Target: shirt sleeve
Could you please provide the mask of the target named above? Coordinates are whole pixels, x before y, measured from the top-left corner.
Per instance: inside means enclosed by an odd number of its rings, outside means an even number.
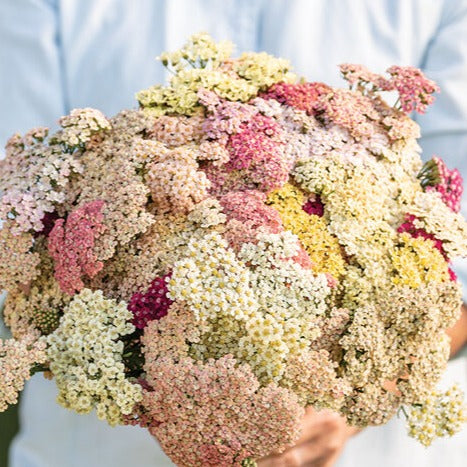
[[[63,88],[62,63],[60,48],[59,3],[51,0],[0,0],[0,143],[1,147],[0,154],[3,154],[3,148],[7,140],[12,134],[25,131],[35,126],[47,126],[66,112],[65,93]]]
[[[437,31],[428,46],[421,67],[428,77],[436,81],[440,87],[441,91],[436,97],[435,104],[428,110],[426,115],[418,116],[417,120],[421,126],[423,136],[420,143],[423,149],[424,158],[428,159],[435,154],[441,157],[450,168],[458,168],[464,178],[464,193],[462,203],[462,214],[467,218],[467,195],[466,191],[467,169],[467,0],[445,0],[443,10]],[[453,267],[463,285],[464,302],[467,302],[467,259],[454,260]]]

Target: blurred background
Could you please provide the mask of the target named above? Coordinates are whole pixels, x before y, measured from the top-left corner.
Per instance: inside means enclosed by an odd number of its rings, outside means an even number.
[[[4,412],[0,414],[0,466],[7,466],[8,460],[8,450],[10,443],[14,436],[17,432],[19,428],[18,417],[18,406],[12,406]]]

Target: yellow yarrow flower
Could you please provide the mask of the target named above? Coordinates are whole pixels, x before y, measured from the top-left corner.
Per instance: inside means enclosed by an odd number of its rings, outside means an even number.
[[[216,92],[220,97],[232,101],[247,102],[263,90],[275,83],[296,81],[296,76],[290,72],[290,63],[286,60],[274,57],[264,52],[258,53],[245,53],[237,60],[231,60],[232,44],[227,41],[215,42],[205,33],[193,35],[182,48],[174,52],[162,54],[159,58],[162,62],[173,74],[168,86],[156,85],[137,93],[136,97],[142,108],[147,110],[154,116],[161,116],[167,114],[194,115],[200,106],[197,92],[202,89]]]
[[[400,235],[401,245],[395,247],[393,251],[390,253],[393,266],[396,273],[392,280],[395,285],[406,285],[413,288],[417,288],[423,284],[427,284],[431,282],[444,282],[449,279],[448,268],[448,264],[440,252],[436,249],[432,240],[420,237],[416,238],[405,232]]]
[[[290,62],[285,59],[277,58],[264,52],[257,53],[252,52],[242,54],[238,60],[234,64],[234,68],[237,74],[243,78],[249,81],[260,90],[263,90],[277,82],[282,82],[293,83],[297,79],[296,75],[290,72],[291,66]]]
[[[303,247],[308,254],[314,266],[314,270],[318,273],[328,273],[337,278],[344,273],[345,264],[337,238],[329,232],[325,219],[316,215],[306,213],[302,208],[305,201],[305,194],[301,189],[287,182],[282,188],[273,192],[268,196],[267,203],[273,206],[279,213],[282,221],[285,228],[290,231],[298,237]]]

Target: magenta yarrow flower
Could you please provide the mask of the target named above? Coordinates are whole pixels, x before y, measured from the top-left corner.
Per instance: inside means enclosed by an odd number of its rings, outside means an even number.
[[[302,208],[306,213],[316,215],[320,217],[322,217],[324,213],[324,204],[323,204],[319,195],[315,195],[315,199],[311,199],[311,198],[304,204]]]
[[[132,296],[128,305],[128,309],[134,314],[133,323],[137,329],[144,329],[149,321],[156,319],[159,319],[166,315],[173,302],[170,298],[167,297],[168,290],[167,285],[167,280],[171,275],[170,273],[163,276],[155,278],[151,283],[148,289],[145,293],[141,292],[137,292]]]
[[[56,220],[58,220],[59,216],[57,212],[46,212],[41,221],[43,225],[43,229],[39,231],[34,233],[34,236],[37,237],[41,235],[48,236],[52,230],[55,224]]]

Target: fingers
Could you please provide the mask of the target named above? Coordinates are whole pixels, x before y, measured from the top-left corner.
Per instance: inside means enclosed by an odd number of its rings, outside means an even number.
[[[303,467],[307,466],[314,467],[331,467],[336,462],[344,444],[338,440],[327,435],[313,439],[308,442],[293,448],[281,454],[273,455],[266,457],[258,462],[258,467]]]
[[[333,466],[342,451],[345,442],[342,436],[337,433],[333,433],[325,433],[297,447],[294,457],[298,458],[300,466],[327,467]]]
[[[284,454],[272,455],[264,458],[257,462],[258,467],[298,467],[302,465],[297,453],[292,450]]]
[[[356,429],[347,425],[344,418],[333,412],[324,410],[319,412],[308,408],[306,414],[302,422],[302,434],[296,445],[279,454],[273,454],[257,462],[259,467],[303,467],[307,466],[314,467],[330,467],[334,465],[338,458],[345,444],[346,440],[356,432]]]
[[[341,426],[344,422],[341,416],[334,412],[327,410],[317,411],[311,408],[308,408],[305,416],[302,422],[302,435],[296,443],[298,445],[308,441],[313,438],[319,436],[324,432],[340,430]]]
[[[314,467],[330,467],[334,465],[338,458],[343,448],[348,437],[346,433],[346,427],[341,418],[337,416],[322,414],[319,420],[309,421],[304,428],[304,433],[306,433],[296,445],[283,453],[269,456],[258,463],[259,467],[303,467],[307,466]]]

